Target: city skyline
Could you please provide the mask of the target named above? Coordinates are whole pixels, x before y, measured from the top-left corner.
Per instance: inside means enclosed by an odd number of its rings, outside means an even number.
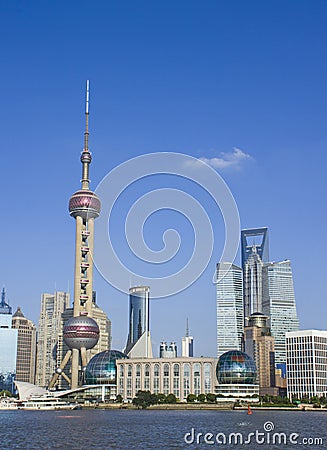
[[[92,188],[116,165],[141,154],[163,151],[180,152],[204,159],[218,170],[229,185],[239,208],[242,228],[267,226],[270,230],[271,246],[271,261],[291,259],[295,284],[295,293],[301,329],[324,329],[323,277],[316,268],[323,267],[326,242],[313,245],[308,241],[308,254],[303,254],[309,228],[323,236],[326,213],[323,207],[325,185],[324,164],[326,160],[325,109],[326,104],[324,82],[327,65],[322,57],[326,35],[323,20],[327,6],[318,1],[308,14],[306,3],[301,1],[294,5],[284,3],[243,5],[239,1],[238,8],[209,1],[200,11],[195,2],[189,2],[188,8],[158,2],[157,9],[129,7],[127,13],[119,6],[94,6],[90,11],[84,4],[76,11],[72,5],[65,5],[65,18],[60,8],[7,5],[2,32],[10,36],[3,55],[9,63],[0,76],[4,88],[1,118],[5,132],[3,136],[3,181],[7,193],[3,199],[3,210],[7,215],[2,224],[4,239],[0,281],[6,288],[12,309],[20,306],[28,318],[37,324],[41,293],[68,290],[72,297],[74,249],[73,245],[74,227],[67,214],[68,198],[77,186],[76,179],[83,127],[83,94],[85,79],[91,78],[92,94],[90,125],[90,147],[94,158],[92,166]],[[162,340],[179,342],[184,333],[185,318],[189,317],[195,344],[195,355],[216,355],[215,286],[212,281],[219,252],[219,244],[207,269],[195,284],[176,296],[151,302],[151,324],[153,348],[157,348]],[[97,292],[99,305],[113,322],[113,348],[122,349],[126,342],[128,307],[128,296],[113,289],[95,270],[94,288]],[[148,236],[150,246],[161,247],[161,216],[153,224]],[[28,254],[32,271],[20,271],[23,254]],[[28,231],[28,238],[21,239],[22,220]],[[87,16],[89,27],[87,38],[82,31]],[[138,280],[126,280],[126,289],[136,284]],[[89,55],[89,64],[85,70],[85,50]],[[219,236],[221,229],[218,224],[214,233]],[[209,203],[209,215],[216,217]],[[60,173],[55,169],[60,159]]]

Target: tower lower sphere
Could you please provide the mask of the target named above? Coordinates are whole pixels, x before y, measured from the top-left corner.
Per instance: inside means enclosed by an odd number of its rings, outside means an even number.
[[[66,344],[70,349],[80,349],[84,347],[86,350],[93,348],[97,344],[99,337],[99,328],[95,320],[87,316],[81,316],[77,317],[72,317],[67,323],[64,327],[63,337]]]

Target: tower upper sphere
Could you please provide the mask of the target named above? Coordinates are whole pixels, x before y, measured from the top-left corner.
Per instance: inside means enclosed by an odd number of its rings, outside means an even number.
[[[89,218],[96,218],[100,215],[101,204],[99,199],[96,194],[89,189],[89,166],[92,160],[92,157],[88,147],[88,143],[89,131],[88,127],[89,119],[89,82],[87,79],[86,88],[86,99],[85,118],[84,147],[80,158],[82,165],[82,188],[73,194],[69,201],[69,211],[71,216],[75,218],[79,216],[85,220]]]
[[[96,194],[91,191],[87,190],[79,190],[73,194],[69,201],[69,211],[71,216],[75,218],[80,215],[83,219],[92,218],[96,218],[99,216],[101,208],[101,204],[99,199]]]

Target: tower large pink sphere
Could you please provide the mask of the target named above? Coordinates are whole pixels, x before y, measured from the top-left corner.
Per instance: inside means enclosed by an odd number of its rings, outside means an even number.
[[[74,349],[79,349],[83,348],[90,349],[94,347],[97,343],[99,338],[99,329],[98,325],[95,320],[87,316],[81,316],[77,317],[73,317],[68,321],[64,327],[63,337],[65,342],[69,348]]]
[[[87,190],[79,190],[73,194],[69,201],[69,211],[71,216],[75,217],[80,216],[84,218],[84,219],[89,218],[96,218],[100,215],[101,204],[99,199],[96,194],[91,191]]]

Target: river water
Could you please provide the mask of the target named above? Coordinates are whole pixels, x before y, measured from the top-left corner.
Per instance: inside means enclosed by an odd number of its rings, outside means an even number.
[[[204,448],[241,449],[296,449],[327,449],[327,412],[254,411],[252,415],[247,415],[247,411],[161,411],[139,410],[78,410],[68,411],[0,411],[0,449],[109,449],[200,449]]]

